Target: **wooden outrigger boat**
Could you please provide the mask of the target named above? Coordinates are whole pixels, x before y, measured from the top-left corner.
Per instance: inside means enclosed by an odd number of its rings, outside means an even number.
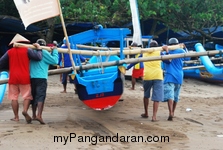
[[[185,61],[184,76],[186,77],[193,78],[209,82],[219,83],[223,83],[223,66],[221,53],[219,53],[215,55],[211,58],[208,56],[201,56],[200,55],[199,60],[194,60],[194,65],[192,61],[192,63],[186,63]],[[196,52],[206,52],[203,46],[199,43],[198,42],[195,46]],[[223,48],[223,46],[221,49],[219,45],[215,47],[218,50],[222,50]],[[207,52],[209,52],[208,50]]]
[[[85,104],[91,108],[97,110],[103,110],[108,109],[114,106],[120,98],[123,92],[123,88],[124,72],[121,72],[123,65],[119,66],[115,66],[103,67],[103,65],[99,65],[98,68],[91,69],[87,70],[80,70],[75,74],[70,75],[74,78],[74,85],[75,83],[79,99]],[[68,37],[71,44],[71,49],[79,49],[78,46],[79,44],[96,43],[100,43],[100,45],[106,45],[110,41],[120,41],[120,57],[115,55],[107,56],[93,56],[90,58],[88,63],[92,64],[113,61],[118,61],[124,57],[122,51],[125,44],[124,38],[132,32],[128,29],[122,28],[104,29],[99,27],[97,30],[94,29],[74,35]],[[79,55],[73,55],[74,59],[75,65],[81,67],[81,63]],[[97,50],[100,51],[100,48]]]

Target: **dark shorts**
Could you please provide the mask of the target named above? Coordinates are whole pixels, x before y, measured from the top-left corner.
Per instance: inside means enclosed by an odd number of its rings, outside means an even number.
[[[146,98],[150,98],[151,96],[151,88],[152,90],[152,96],[151,100],[153,101],[157,101],[159,102],[163,101],[164,94],[163,81],[164,80],[144,80],[143,83],[144,93],[144,97]]]
[[[69,82],[72,83],[73,82],[70,76],[69,75],[70,74],[72,73],[72,71],[67,73],[62,73],[62,84],[67,84],[67,82],[68,78],[67,80],[68,76],[69,76]]]
[[[32,78],[31,81],[31,92],[33,97],[33,101],[32,99],[31,104],[35,104],[35,105],[39,102],[44,102],[46,97],[47,83],[47,79],[36,78]]]

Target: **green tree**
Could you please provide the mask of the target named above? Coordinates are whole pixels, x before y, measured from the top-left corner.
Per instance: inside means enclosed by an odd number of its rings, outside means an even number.
[[[222,12],[223,1],[215,0],[155,0],[138,0],[138,7],[141,21],[149,19],[155,19],[150,35],[159,36],[159,34],[170,28],[176,31],[183,31],[189,35],[188,39],[189,38],[205,38],[209,40],[223,40],[222,38],[213,37],[212,34],[216,31],[217,27],[211,30],[208,30],[211,27],[215,27],[223,25],[223,10]],[[65,18],[72,18],[72,21],[93,22],[98,22],[104,25],[107,23],[111,25],[115,25],[122,26],[127,23],[131,22],[131,13],[130,9],[129,0],[84,0],[75,2],[71,0],[61,0],[64,10]],[[161,31],[156,31],[156,25],[161,22],[167,26],[167,28]],[[206,28],[207,30],[201,30]]]
[[[211,40],[223,40],[222,38],[217,38],[212,36],[213,32],[215,32],[217,28],[211,30],[207,30],[212,27],[222,26],[223,22],[223,10],[222,12],[223,1],[215,0],[177,0],[179,1],[173,0],[154,0],[150,1],[142,0],[138,0],[140,8],[139,7],[141,18],[145,19],[148,18],[154,19],[162,22],[167,26],[177,31],[183,31],[191,36],[190,38],[200,38],[202,37]],[[206,28],[206,31],[202,30],[202,29]]]
[[[219,0],[153,0],[137,0],[141,22],[148,19],[155,19],[154,24],[151,28],[150,34],[156,36],[168,29],[168,28],[173,29],[176,31],[183,31],[187,33],[190,37],[189,38],[199,39],[203,38],[214,41],[215,40],[223,40],[223,38],[212,37],[213,32],[218,28],[214,28],[211,30],[207,30],[212,27],[222,26],[223,22],[223,10],[222,12],[223,1]],[[131,22],[131,13],[130,9],[129,0],[60,0],[62,10],[65,22],[67,23],[72,22],[86,22],[99,23],[105,26],[107,24],[111,25],[122,26],[130,22]],[[35,24],[41,27],[48,27],[49,29],[46,35],[41,32],[38,33],[40,37],[45,37],[47,41],[51,41],[54,33],[54,23],[60,23],[59,17],[55,17],[48,20],[46,20],[36,23]],[[13,16],[19,18],[19,16],[14,4],[13,0],[0,0],[0,14]],[[163,23],[168,27],[161,31],[156,31],[156,25],[161,22]],[[202,30],[207,27],[206,31]]]

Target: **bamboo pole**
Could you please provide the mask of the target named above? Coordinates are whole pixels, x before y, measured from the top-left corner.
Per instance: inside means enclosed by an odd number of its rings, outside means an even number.
[[[120,48],[114,47],[116,48],[104,47],[92,46],[77,44],[77,47],[80,48],[88,49],[93,50],[102,50],[106,51],[104,50],[120,51]],[[128,46],[130,47],[126,47],[122,50],[141,50],[142,52],[145,51],[151,52],[156,51],[161,51],[163,50],[162,47],[158,47],[146,48],[134,47]],[[179,48],[183,48],[183,45],[181,44],[176,45],[168,46],[169,51],[170,50],[173,50]]]
[[[165,60],[177,58],[191,57],[198,56],[203,56],[207,55],[209,56],[223,53],[223,50],[214,50],[216,51],[198,52],[192,53],[174,54],[170,55],[156,56],[146,57],[140,58],[136,58],[120,60],[107,62],[91,64],[88,64],[80,66],[75,66],[75,70],[85,70],[94,68],[98,68],[99,65],[104,67],[113,66],[118,66],[124,64],[136,63],[141,62],[152,61],[161,60]],[[50,70],[48,72],[49,75],[58,74],[65,72],[68,72],[73,70],[72,67],[68,67],[70,68],[64,68],[60,69]],[[0,84],[3,84],[8,82],[8,80],[6,79],[2,80],[0,80]]]
[[[99,56],[103,56],[116,55],[120,55],[120,51],[98,51],[86,50],[82,50],[72,49],[71,52],[73,54],[87,55],[94,56],[92,55]],[[135,54],[151,52],[157,51],[161,51],[163,50],[162,47],[143,48],[138,47],[135,47],[131,49],[127,49],[123,50],[123,54],[126,55],[135,55]],[[28,47],[34,49],[35,49],[35,46],[31,45],[31,44],[15,43],[14,42],[14,46],[17,47]],[[178,48],[182,48],[182,45],[179,44],[179,45],[168,46],[169,51],[170,50],[173,50]],[[57,48],[59,53],[69,53],[68,50],[68,49],[61,48]],[[45,49],[46,50],[51,51],[50,47],[44,46],[40,46],[41,49]],[[103,47],[100,47],[104,50],[107,50]],[[102,49],[97,49],[100,50]],[[100,48],[99,46],[98,48]]]
[[[9,83],[8,82],[8,78],[6,79],[1,79],[0,81],[0,85],[3,84]]]
[[[70,45],[68,37],[67,32],[64,21],[62,12],[60,2],[60,0],[58,0],[58,4],[60,15],[60,17],[63,29],[66,40],[66,41],[68,48],[68,53],[70,57],[70,59],[73,69],[76,75],[75,65],[71,51]]]
[[[201,68],[205,68],[205,66],[204,65],[200,65],[198,66],[189,66],[183,67],[183,70],[194,69]],[[215,64],[215,66],[223,66],[223,63],[219,63],[221,64]]]
[[[79,50],[73,49],[72,48],[71,53],[75,54],[88,55],[102,56],[105,55],[118,55],[121,53],[118,51],[97,51]],[[132,50],[129,49],[123,50],[123,53],[126,55],[131,55],[135,54],[151,52],[158,51],[162,51],[162,47],[153,47],[151,48],[139,48]],[[209,56],[219,54],[223,53],[222,52],[222,50],[210,50],[212,51],[200,52],[191,52],[185,53],[185,55],[189,54],[189,56],[187,57],[192,57],[208,55]],[[28,47],[33,49],[37,48],[36,47],[30,44],[14,43],[14,46],[17,47]],[[173,50],[177,48],[181,48],[183,46],[179,45],[174,45],[172,46],[168,46],[169,51],[170,50]],[[58,50],[58,52],[64,53],[68,53],[68,50],[63,48],[57,48]],[[41,49],[45,49],[49,51],[51,51],[51,48],[46,46],[40,46]]]
[[[184,61],[184,64],[200,64],[201,62],[201,60],[191,60],[187,61]],[[216,60],[222,60],[223,58],[221,57],[217,57],[219,58],[211,58],[209,59],[213,61]]]
[[[118,51],[121,49],[117,47],[113,48],[115,47],[109,48],[110,47],[105,47],[91,46],[78,44],[76,45],[78,48],[82,48],[92,50],[100,50],[98,49],[103,50],[107,50]],[[128,48],[123,48],[126,49],[130,49]]]

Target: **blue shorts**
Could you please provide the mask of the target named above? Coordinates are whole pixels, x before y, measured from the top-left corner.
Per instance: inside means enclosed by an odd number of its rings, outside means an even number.
[[[173,102],[177,102],[179,101],[179,97],[181,86],[181,84],[169,83],[165,83],[164,86],[164,102],[169,100],[170,99],[175,101]]]
[[[150,92],[152,88],[152,96],[151,100],[154,101],[159,101],[157,102],[163,101],[164,94],[163,91],[163,80],[144,80],[143,83],[144,93],[144,97],[146,98],[150,98]]]

